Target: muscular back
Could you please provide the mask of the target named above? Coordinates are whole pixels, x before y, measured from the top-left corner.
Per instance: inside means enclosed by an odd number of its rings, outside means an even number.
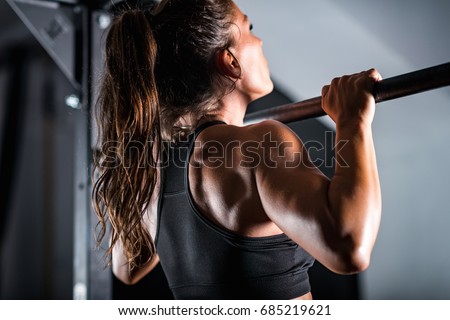
[[[259,131],[263,130],[260,125],[241,127],[226,125],[216,125],[206,129],[198,136],[190,162],[189,178],[190,188],[195,204],[202,214],[216,224],[226,229],[245,236],[256,237],[275,235],[283,232],[271,220],[266,213],[261,202],[255,177],[255,170],[262,160],[260,150],[263,138]]]

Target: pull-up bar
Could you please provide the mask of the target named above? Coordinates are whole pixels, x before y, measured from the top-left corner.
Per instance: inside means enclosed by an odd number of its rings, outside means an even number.
[[[394,99],[450,85],[450,62],[444,64],[385,79],[374,84],[373,94],[377,103]],[[244,119],[245,124],[255,123],[263,120],[272,119],[287,123],[326,115],[321,106],[321,96],[295,103],[293,103],[279,106],[248,114]]]

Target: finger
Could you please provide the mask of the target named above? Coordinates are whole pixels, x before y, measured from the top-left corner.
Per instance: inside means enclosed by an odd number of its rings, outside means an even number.
[[[337,86],[341,78],[342,77],[336,77],[332,79],[331,83],[332,84],[330,85]]]
[[[377,82],[382,80],[382,77],[378,71],[374,68],[367,70],[366,73],[369,77],[376,81],[377,81]]]
[[[331,85],[326,85],[322,87],[322,97],[325,97],[329,90],[330,86]]]

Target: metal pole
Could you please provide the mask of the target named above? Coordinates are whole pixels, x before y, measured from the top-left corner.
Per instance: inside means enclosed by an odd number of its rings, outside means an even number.
[[[74,9],[79,16],[80,22],[80,28],[77,40],[76,50],[78,50],[76,74],[81,84],[82,91],[80,97],[75,96],[65,100],[67,102],[79,99],[78,109],[73,114],[75,124],[74,161],[74,262],[73,277],[74,281],[73,294],[73,298],[77,300],[82,300],[90,298],[89,275],[90,225],[90,176],[89,169],[91,156],[90,149],[89,121],[90,115],[91,89],[89,81],[91,70],[91,66],[90,62],[91,56],[91,12],[89,6],[75,6]]]
[[[450,85],[450,62],[447,63],[386,79],[375,84],[373,90],[373,94],[377,103],[394,99]],[[248,114],[244,119],[244,124],[250,124],[259,122],[263,120],[271,119],[286,123],[322,116],[326,115],[321,106],[321,96],[295,103],[279,106]]]

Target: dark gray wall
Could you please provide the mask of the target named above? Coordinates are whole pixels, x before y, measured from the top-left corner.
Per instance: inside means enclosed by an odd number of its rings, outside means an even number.
[[[0,129],[2,141],[8,136],[8,149],[2,144],[2,159],[7,159],[0,168],[3,173],[12,172],[12,179],[9,185],[2,189],[2,208],[8,207],[1,212],[1,226],[0,299],[72,299],[72,284],[73,204],[72,200],[73,162],[72,142],[74,138],[71,111],[64,103],[64,97],[70,93],[71,88],[68,82],[47,55],[33,39],[25,32],[26,37],[21,40],[3,43],[0,67],[0,100],[1,120]],[[22,29],[13,19],[13,25],[5,26],[0,20],[0,30],[8,30],[9,26]],[[20,113],[12,113],[7,110],[20,110]],[[2,180],[2,187],[6,183]]]

